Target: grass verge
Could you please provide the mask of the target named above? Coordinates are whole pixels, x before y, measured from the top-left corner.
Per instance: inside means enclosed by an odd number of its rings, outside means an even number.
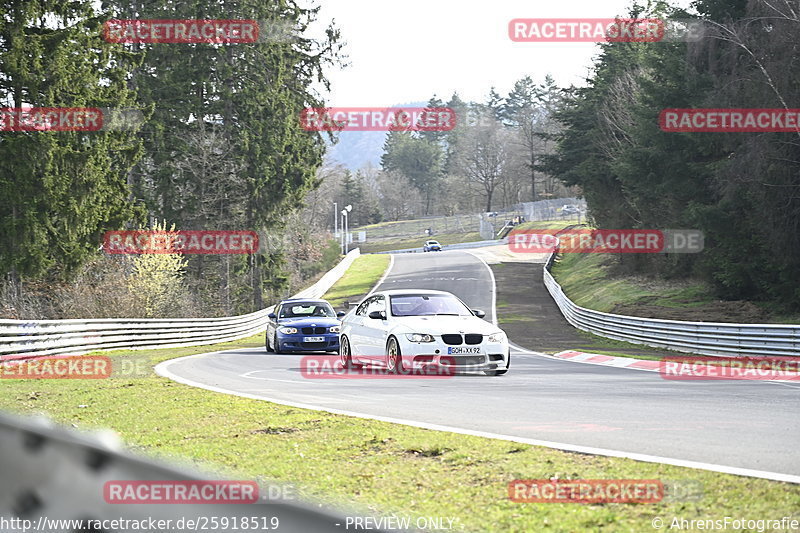
[[[345,301],[352,301],[370,291],[384,273],[390,262],[390,255],[362,255],[355,259],[353,263],[345,273],[331,288],[323,297],[335,307],[343,305]]]
[[[578,224],[585,221],[585,217],[580,220],[577,218],[565,218],[565,219],[546,221],[537,221],[525,222],[516,226],[514,230],[550,229],[561,229],[569,225]]]
[[[608,275],[608,270],[615,259],[607,254],[576,254],[562,254],[553,267],[552,273],[569,297],[578,305],[605,312],[612,312],[615,306],[621,304],[634,304],[647,298],[648,304],[674,308],[695,307],[711,302],[714,297],[709,287],[701,283],[672,282],[668,283],[646,282],[637,282],[630,278],[613,278]]]
[[[565,292],[577,305],[600,311],[627,315],[674,320],[737,323],[800,324],[800,314],[784,314],[776,313],[773,306],[766,302],[740,301],[724,301],[719,299],[709,283],[695,279],[676,279],[666,280],[634,275],[614,275],[613,270],[618,257],[612,254],[570,253],[561,255],[552,270],[554,276],[562,286]]]

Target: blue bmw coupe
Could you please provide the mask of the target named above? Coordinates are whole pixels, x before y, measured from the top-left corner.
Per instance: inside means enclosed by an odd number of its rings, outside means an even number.
[[[336,313],[332,307],[327,301],[319,299],[289,299],[280,302],[276,307],[274,312],[268,315],[270,320],[267,327],[265,340],[266,350],[277,354],[295,352],[338,352],[339,347],[340,317],[344,316],[344,312]]]

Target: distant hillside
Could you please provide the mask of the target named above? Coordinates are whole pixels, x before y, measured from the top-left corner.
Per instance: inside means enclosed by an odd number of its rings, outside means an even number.
[[[351,170],[357,170],[370,163],[375,167],[379,167],[383,146],[387,132],[383,131],[345,131],[338,134],[339,142],[332,146],[326,141],[328,148],[326,155],[326,160],[331,163],[339,163]],[[392,105],[396,107],[426,107],[427,101]]]

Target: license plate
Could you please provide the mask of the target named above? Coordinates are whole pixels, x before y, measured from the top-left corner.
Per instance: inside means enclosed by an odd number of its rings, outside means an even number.
[[[465,354],[481,354],[480,347],[448,347],[448,354],[454,355]]]
[[[308,343],[318,342],[322,342],[324,341],[324,337],[304,337],[304,342],[310,342]]]

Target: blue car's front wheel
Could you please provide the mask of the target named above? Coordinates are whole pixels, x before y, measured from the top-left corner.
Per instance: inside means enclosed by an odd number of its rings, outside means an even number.
[[[276,332],[273,337],[273,342],[272,340],[274,352],[277,354],[281,354],[284,353],[281,349],[277,336],[277,332]]]

